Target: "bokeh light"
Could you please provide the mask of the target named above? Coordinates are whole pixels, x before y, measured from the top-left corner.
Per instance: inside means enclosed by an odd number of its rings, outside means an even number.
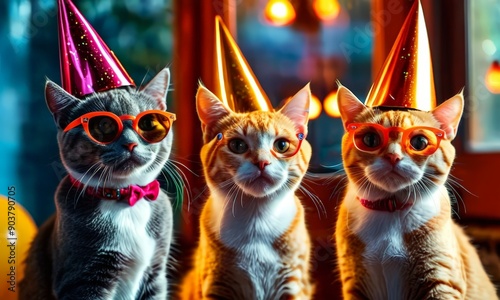
[[[337,99],[337,92],[336,90],[329,93],[324,100],[323,106],[326,113],[327,114],[332,117],[339,118],[340,116]]]
[[[322,109],[322,105],[320,101],[315,95],[310,95],[312,96],[311,98],[309,115],[309,119],[312,120],[318,118],[321,113]]]
[[[295,20],[296,14],[295,10],[292,4],[287,0],[270,0],[267,4],[264,11],[265,17],[269,22],[276,26],[283,26],[287,25],[291,23]]]

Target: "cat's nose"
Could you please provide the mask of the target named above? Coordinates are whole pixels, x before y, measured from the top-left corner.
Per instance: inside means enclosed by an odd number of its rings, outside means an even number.
[[[124,147],[130,151],[131,153],[133,150],[138,144],[134,142],[135,143],[129,143],[124,145]]]
[[[393,165],[394,165],[402,159],[402,156],[396,153],[387,153],[385,156],[388,161]]]
[[[270,164],[270,162],[266,160],[261,160],[263,161],[260,161],[255,164],[261,171],[264,170],[265,167]]]

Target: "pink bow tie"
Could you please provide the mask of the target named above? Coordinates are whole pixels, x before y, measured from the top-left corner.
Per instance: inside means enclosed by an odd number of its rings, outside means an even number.
[[[116,189],[110,188],[101,188],[87,187],[85,191],[88,195],[107,200],[127,200],[130,206],[134,206],[140,199],[145,198],[151,201],[153,201],[157,199],[159,193],[160,187],[158,180],[155,180],[145,186],[131,185],[125,188]],[[84,184],[70,176],[71,183],[78,188],[84,188]]]
[[[128,197],[129,205],[131,206],[135,205],[136,202],[143,198],[143,197],[148,199],[149,200],[153,201],[157,199],[159,192],[159,188],[160,186],[158,181],[154,179],[154,181],[145,186],[130,185],[128,188],[129,189],[129,193]],[[123,198],[123,193],[122,196]]]

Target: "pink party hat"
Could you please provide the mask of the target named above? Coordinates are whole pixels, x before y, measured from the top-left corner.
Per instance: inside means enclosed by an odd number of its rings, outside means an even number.
[[[94,29],[70,0],[58,0],[59,43],[60,47],[60,61],[62,86],[69,93],[80,98],[92,93],[104,91],[124,86],[136,86],[121,64]]]

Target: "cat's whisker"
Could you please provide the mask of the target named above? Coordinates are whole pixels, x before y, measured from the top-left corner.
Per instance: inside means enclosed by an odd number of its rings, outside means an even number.
[[[183,162],[184,165],[184,162],[189,163],[193,163],[197,165],[201,163],[200,162],[198,158],[198,156],[196,156],[196,159],[188,159],[187,157],[183,156],[176,155],[176,154],[173,150],[171,154],[172,159],[178,162]],[[188,169],[190,168],[185,167]],[[197,173],[193,174],[196,175],[196,174]]]
[[[88,170],[79,177],[81,178],[76,178],[77,181],[82,182],[83,178],[89,174],[93,168],[95,168],[97,169],[93,172],[97,172],[101,166],[101,162],[99,161],[96,162],[90,166]],[[74,203],[75,207],[78,202],[79,198],[80,198],[83,196],[83,192],[85,191],[86,186],[84,186],[76,198],[77,199],[73,199],[73,205]],[[76,187],[76,184],[72,184],[71,188],[68,191],[68,193],[66,197],[66,201],[68,200],[67,198],[71,189],[74,187]]]
[[[368,178],[366,177],[361,177],[355,184],[358,188],[357,193],[360,194],[364,193],[366,190],[369,195],[370,193],[372,185],[372,184]]]
[[[472,196],[477,197],[477,195],[476,195],[462,185],[459,181],[462,181],[459,178],[451,174],[449,174],[447,180],[450,184],[457,187],[466,192]]]
[[[233,184],[229,189],[226,195],[222,211],[226,211],[226,209],[229,203],[232,202],[233,202],[233,209],[234,207],[234,201],[233,201],[235,197],[232,197],[233,194],[238,192],[238,188],[239,189],[236,184],[233,183]],[[222,224],[222,220],[224,216],[224,214],[220,214],[219,217],[219,224]],[[219,234],[221,234],[222,226],[220,226],[219,229]],[[233,211],[233,218],[234,216],[234,209]]]
[[[225,187],[229,186],[230,185],[234,185],[234,182],[232,178],[230,178],[220,183],[219,186],[224,188]]]
[[[299,190],[300,190],[311,199],[317,211],[320,220],[323,215],[326,219],[327,215],[327,212],[325,207],[320,198],[316,195],[308,190],[309,186],[305,182],[301,182],[303,183],[299,186]]]
[[[182,167],[193,175],[197,177],[200,177],[200,175],[192,170],[187,166],[183,163],[177,160],[177,157],[176,159],[172,159],[171,157],[170,162],[171,162],[177,166],[181,166]]]
[[[451,200],[453,205],[454,204],[456,203],[457,212],[457,216],[459,216],[460,210],[460,206],[462,205],[464,209],[464,213],[466,213],[467,212],[465,203],[460,193],[459,192],[452,184],[446,183],[446,187],[450,193],[450,202]],[[453,201],[454,198],[457,201]]]
[[[165,166],[160,170],[160,174],[164,179],[167,184],[167,188],[168,188],[169,178],[171,179],[174,185],[176,197],[177,197],[177,201],[175,201],[176,206],[179,201],[179,194],[183,192],[182,189],[182,184],[180,184],[181,188],[180,189],[181,191],[179,192],[179,183],[177,183],[177,177],[178,175],[170,169]],[[189,200],[189,194],[188,196],[188,202]]]
[[[440,204],[440,199],[444,197],[444,198],[448,198],[445,190],[444,192],[440,189],[439,188],[438,190],[439,186],[427,177],[428,174],[424,174],[424,175],[420,181],[416,184],[418,188],[417,191],[419,192],[420,198],[418,199],[428,199],[432,200],[435,206],[436,210],[439,210]],[[436,194],[433,192],[438,191],[438,193],[443,193],[438,197],[432,197]],[[432,190],[431,187],[435,187]]]
[[[465,203],[461,194],[457,189],[457,187],[461,191],[463,191],[474,197],[478,197],[476,195],[470,191],[461,184],[460,183],[458,178],[451,174],[449,174],[447,179],[446,186],[450,191],[454,197],[454,198],[458,200],[457,207],[459,213],[460,206],[460,202],[461,203],[464,209],[464,213],[468,212],[466,211],[467,208]]]
[[[141,90],[146,79],[149,73],[150,69],[151,68],[147,68],[146,72],[142,79],[140,83],[136,88],[136,91],[140,91]]]
[[[232,216],[235,217],[236,217],[235,212],[235,206],[237,198],[238,197],[232,197]],[[239,192],[236,192],[236,196],[238,193]],[[241,203],[242,205],[242,202]]]
[[[107,166],[106,165],[100,174],[97,181],[96,187],[99,188],[100,186],[101,181],[103,182],[102,186],[105,187],[106,185],[106,178],[107,176],[106,171],[109,167]]]
[[[105,173],[106,169],[110,167],[107,166],[102,164],[100,164],[93,173],[89,176],[87,180],[84,184],[81,192],[80,193],[80,197],[78,198],[82,197],[85,191],[88,187],[96,174],[100,173],[99,179],[103,173]],[[96,188],[99,188],[99,180],[96,185]],[[76,203],[75,204],[76,206]]]
[[[90,176],[87,180],[83,185],[83,186],[78,194],[78,195],[74,201],[73,205],[75,209],[76,207],[78,202],[80,198],[84,197],[85,193],[86,188],[87,190],[88,184],[89,182],[96,173],[102,168],[101,164],[99,164],[96,169]],[[83,184],[82,180],[77,180],[79,181]],[[83,180],[83,175],[82,178]]]
[[[177,199],[176,205],[179,205],[183,200],[184,190],[184,186],[187,186],[186,196],[189,204],[191,201],[191,189],[188,181],[184,173],[173,164],[172,165],[169,160],[163,167],[161,172],[163,175],[167,183],[169,182],[168,178],[170,178],[172,183],[174,184],[175,191]]]
[[[91,180],[93,180],[95,175],[102,170],[106,168],[107,167],[101,164],[96,168],[96,169],[88,178],[84,184],[82,191],[83,190],[85,190],[89,185]],[[78,181],[82,182],[81,180]],[[83,180],[83,177],[82,178]]]
[[[168,159],[168,157],[160,152],[156,153],[150,150],[151,154],[154,158],[152,162],[148,168],[149,171],[159,170],[160,174],[164,177],[165,181],[167,184],[171,182],[174,184],[175,193],[176,197],[175,205],[179,205],[183,201],[184,191],[184,186],[188,186],[186,195],[188,199],[188,207],[189,207],[191,195],[190,190],[189,182],[183,172],[175,166],[174,161]]]

